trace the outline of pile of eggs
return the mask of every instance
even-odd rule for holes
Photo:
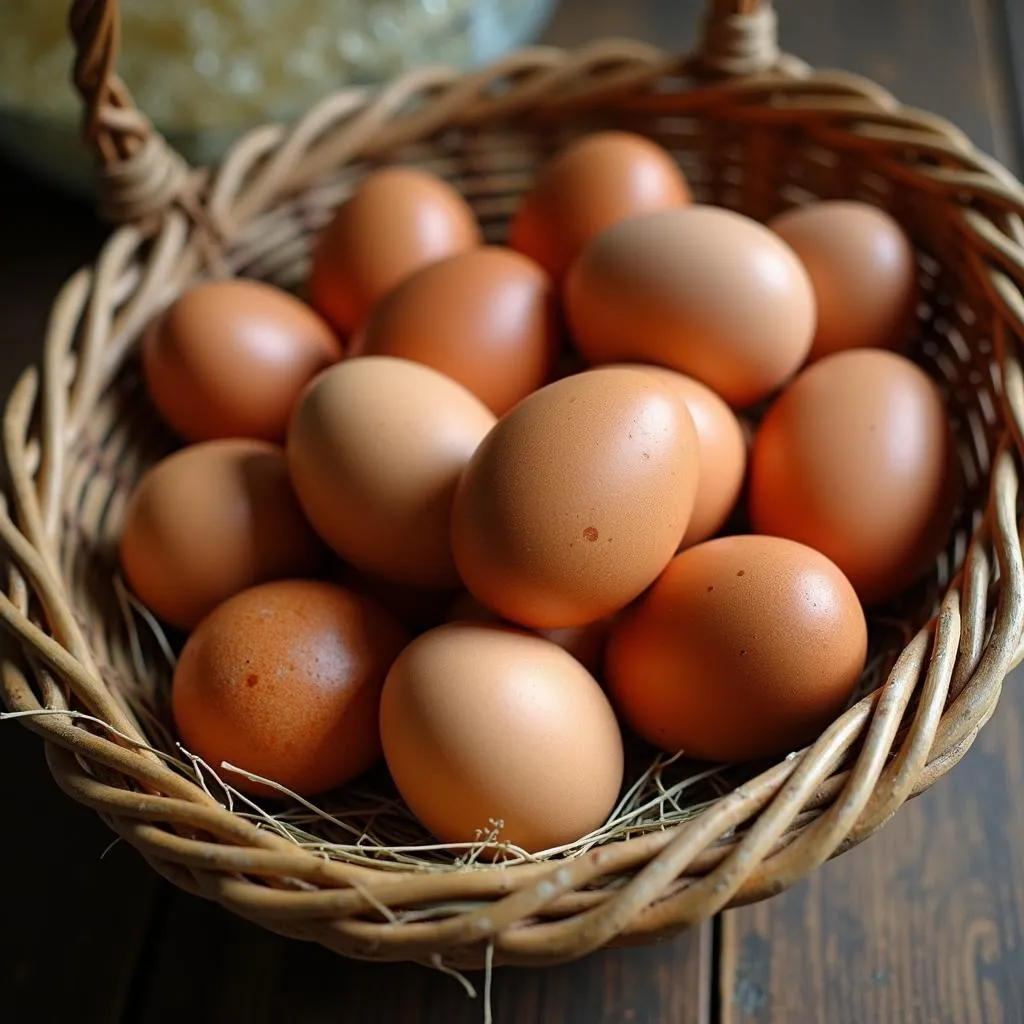
[[[412,168],[387,168],[366,176],[318,239],[306,302],[248,279],[206,282],[185,293],[148,329],[141,351],[146,388],[163,419],[189,444],[149,469],[127,506],[120,552],[124,576],[139,598],[166,624],[188,632],[174,675],[171,706],[182,745],[217,769],[226,763],[248,773],[229,781],[258,796],[314,795],[350,782],[381,758],[411,811],[442,843],[471,843],[497,828],[498,840],[534,852],[569,844],[603,825],[623,787],[623,728],[662,750],[720,763],[779,757],[812,741],[847,706],[865,666],[868,638],[864,608],[888,602],[922,577],[948,537],[957,491],[957,464],[940,394],[924,372],[898,352],[917,322],[914,249],[888,213],[858,202],[823,202],[788,211],[766,226],[728,210],[693,203],[683,174],[665,151],[639,136],[610,131],[580,138],[554,157],[520,204],[505,247],[485,245],[470,207],[449,184]]]

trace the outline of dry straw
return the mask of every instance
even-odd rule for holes
[[[816,71],[778,51],[769,3],[713,2],[697,55],[681,59],[632,41],[607,41],[573,51],[525,49],[482,71],[418,70],[377,91],[331,95],[292,128],[270,125],[246,134],[216,170],[190,170],[152,128],[114,73],[120,27],[115,0],[76,0],[70,19],[78,50],[74,78],[86,104],[86,135],[99,155],[102,208],[119,225],[94,262],[69,279],[52,308],[41,371],[26,371],[7,403],[2,436],[8,471],[0,527],[6,565],[0,686],[8,713],[43,738],[53,777],[70,796],[94,809],[164,877],[276,931],[364,958],[417,960],[448,969],[491,963],[545,964],[684,928],[729,905],[778,892],[879,828],[903,803],[954,767],[996,707],[1004,677],[1017,658],[1024,616],[1024,575],[1017,517],[1024,397],[1019,345],[1024,331],[1024,188],[940,117],[903,107],[877,84],[849,74]],[[959,525],[929,579],[889,620],[873,623],[874,659],[860,699],[809,748],[753,774],[637,755],[623,799],[608,826],[565,849],[533,857],[509,847],[500,866],[480,857],[480,849],[431,846],[382,778],[316,806],[296,799],[272,814],[233,788],[234,768],[206,765],[173,745],[165,712],[172,646],[116,580],[115,546],[126,496],[141,471],[168,445],[140,391],[132,350],[142,326],[200,277],[239,272],[294,286],[306,276],[310,237],[363,174],[381,162],[410,162],[450,179],[468,196],[490,239],[496,239],[540,163],[566,138],[598,126],[622,126],[656,139],[677,157],[699,199],[734,207],[760,219],[812,198],[859,197],[886,207],[904,224],[918,247],[923,298],[915,357],[940,381],[959,444],[966,486]]]

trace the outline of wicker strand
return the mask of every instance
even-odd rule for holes
[[[780,57],[777,39],[777,17],[772,4],[768,0],[749,2],[712,2],[703,25],[702,39],[697,52],[697,60],[706,71],[727,76],[743,76],[760,74],[775,68]]]
[[[122,223],[150,221],[188,193],[191,180],[187,163],[167,143],[135,105],[128,90],[115,72],[120,44],[120,14],[117,0],[74,0],[69,13],[69,28],[76,50],[72,79],[83,100],[83,126],[86,140],[99,156],[100,211],[107,219]]]

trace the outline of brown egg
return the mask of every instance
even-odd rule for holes
[[[184,293],[148,330],[142,342],[142,364],[148,392],[161,415],[175,431],[190,442],[231,437],[247,437],[282,441],[291,411],[302,388],[318,372],[341,357],[341,346],[327,323],[310,308],[286,292],[257,281],[239,279],[204,283]]]
[[[744,482],[749,441],[737,417],[719,396],[703,384],[674,370],[642,364],[627,364],[652,374],[665,383],[676,388],[687,405],[695,426],[700,446],[700,469],[695,504],[681,546],[685,548],[710,538],[724,526],[737,502]]]
[[[526,626],[548,628],[576,626],[607,617],[636,597],[656,578],[676,550],[689,521],[697,486],[699,449],[692,418],[679,394],[643,371],[607,367],[560,380],[532,394],[505,416],[481,444],[462,477],[452,510],[452,548],[461,579],[478,600],[504,618]]]
[[[695,206],[636,216],[608,228],[590,243],[573,265],[566,282],[565,301],[570,329],[579,350],[591,364],[638,361],[663,365],[694,377],[716,390],[731,406],[742,407],[760,400],[784,383],[802,365],[811,344],[815,322],[814,298],[807,272],[789,247],[765,227],[734,212],[707,206]]]
[[[510,245],[539,263],[559,282],[575,257],[593,237],[614,223],[638,214],[689,204],[690,193],[682,172],[664,149],[642,136],[620,131],[608,131],[587,135],[566,147],[544,168],[518,210],[509,230]]]
[[[617,801],[623,770],[622,740],[612,708],[591,675],[564,650],[533,634],[474,622],[443,625],[418,638],[399,656],[388,675],[381,701],[381,737],[389,770],[403,798],[420,821],[443,842],[470,843],[488,834],[499,821],[498,838],[534,853],[572,842],[600,827]]]
[[[913,247],[898,223],[887,212],[865,203],[850,201],[827,201],[791,210],[774,219],[769,225],[794,250],[808,271],[815,292],[818,315],[817,327],[809,358],[813,361],[837,351],[865,347],[898,348],[906,342],[916,316],[917,272]]]
[[[495,422],[493,414],[462,386],[425,365],[391,357],[371,356],[346,360],[322,374],[301,397],[288,433],[287,454],[294,485],[303,508],[317,531],[338,555],[364,572],[394,583],[437,588],[458,583],[449,540],[449,519],[455,486],[468,460]]]
[[[471,208],[449,184],[434,176],[412,168],[396,167],[376,171],[366,177],[339,209],[321,235],[314,252],[309,294],[311,303],[340,331],[356,329],[377,299],[415,271],[435,261],[477,246],[481,240],[480,230]]]
[[[958,479],[956,457],[940,393],[923,371],[904,357],[881,350],[860,349],[830,355],[803,372],[768,412],[757,433],[752,454],[749,505],[756,532],[792,538],[822,551],[849,577],[862,601],[872,605],[892,598],[926,572],[948,535]]]
[[[380,693],[386,673],[408,639],[396,621],[376,603],[329,583],[290,580],[270,583],[244,591],[225,602],[200,623],[183,648],[174,675],[171,708],[184,747],[217,770],[223,762],[273,781],[304,797],[341,785],[369,768],[380,756],[378,714]],[[224,770],[220,776],[230,785],[250,793],[281,796],[272,788]]]
[[[865,664],[868,628],[851,584],[824,555],[795,542],[773,537],[740,536],[721,538],[690,548],[676,557],[640,603],[621,617],[611,635],[606,662],[609,692],[628,725],[660,749],[705,760],[738,761],[783,755],[813,741],[844,710]]]
[[[229,439],[201,443],[178,451],[155,465],[141,478],[127,506],[120,546],[121,567],[131,588],[156,615],[173,626],[190,629],[222,601],[255,584],[288,576],[312,575],[319,569],[324,550],[302,513],[291,486],[283,450],[274,444],[253,440]]]
[[[601,672],[606,644],[613,620],[608,618],[580,626],[548,629],[539,629],[534,632],[565,650],[584,666],[595,677]],[[448,611],[447,618],[448,622],[478,622],[511,625],[486,608],[466,590],[458,595]]]
[[[484,247],[456,255],[425,267],[396,287],[375,306],[361,332],[361,354],[390,355],[421,362],[460,382],[499,416],[548,381],[557,347],[557,311],[550,279],[536,263],[513,251],[497,247]]]

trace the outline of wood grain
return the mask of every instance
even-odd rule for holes
[[[216,906],[175,892],[172,897],[150,967],[124,1020],[139,1024],[171,1024],[192,1020],[221,1024],[258,1024],[294,1020],[307,1024],[393,1024],[478,1024],[482,1019],[483,972],[467,975],[479,997],[472,999],[456,979],[421,966],[362,963],[344,960],[318,947],[283,939],[230,915]],[[580,962],[543,970],[499,969],[494,972],[491,1002],[497,1024],[567,1024],[579,1021],[588,1024],[709,1024],[711,963],[707,929],[697,930],[657,946],[599,953]]]
[[[818,1021],[840,1024],[926,1022],[930,1024],[1020,1024],[1024,1019],[1024,802],[1019,798],[1024,778],[1024,673],[1009,679],[1002,705],[965,760],[933,789],[902,810],[896,820],[865,844],[837,859],[789,892],[771,901],[725,914],[721,971],[722,1024],[779,1024],[783,1022]]]

